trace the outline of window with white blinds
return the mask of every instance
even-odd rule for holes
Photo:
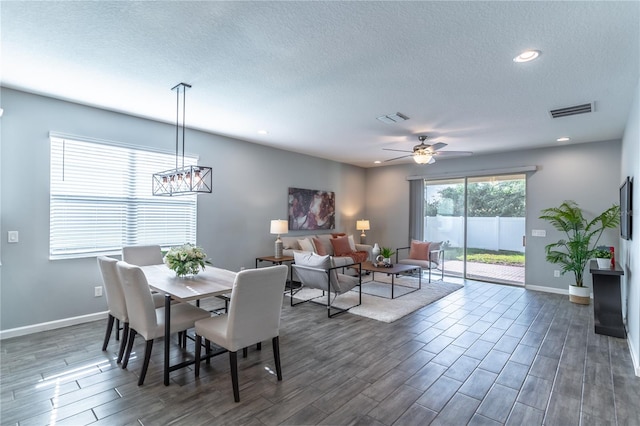
[[[174,197],[153,197],[152,192],[152,175],[157,172],[175,168],[175,155],[154,152],[116,145],[51,137],[50,216],[50,259],[82,257],[119,253],[124,245],[158,244],[164,247],[196,242],[197,212],[197,195],[189,195]],[[185,156],[184,165],[197,165],[197,158]]]

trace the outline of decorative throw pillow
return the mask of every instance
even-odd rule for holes
[[[355,252],[356,250],[355,242],[354,239],[353,235],[349,235],[348,238],[349,244],[352,252]]]
[[[409,254],[409,259],[422,260],[429,260],[429,252],[431,243],[427,242],[423,242],[415,240],[412,240],[410,249]]]
[[[346,236],[346,233],[331,233],[331,235],[333,238],[337,238],[342,236]]]
[[[313,237],[312,240],[316,250],[314,251],[319,255],[324,256],[328,254],[325,249],[323,244],[322,241],[318,238]]]
[[[302,251],[315,252],[317,252],[316,251],[312,242],[307,238],[300,240],[298,240],[298,244],[300,245]]]
[[[335,257],[336,256],[343,256],[348,254],[352,252],[349,241],[348,237],[344,236],[343,237],[333,238],[330,240],[333,247]]]

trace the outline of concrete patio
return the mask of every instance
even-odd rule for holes
[[[524,266],[515,266],[495,264],[467,262],[467,278],[472,279],[479,279],[485,281],[494,281],[520,285],[524,286],[525,270]],[[444,269],[445,275],[449,274],[457,276],[463,276],[464,261],[452,260],[446,260],[444,264]]]

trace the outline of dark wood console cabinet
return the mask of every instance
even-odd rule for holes
[[[620,278],[624,273],[619,264],[615,263],[615,268],[608,268],[600,269],[595,260],[590,260],[590,273],[592,274],[593,282],[594,312],[595,333],[621,338],[626,338],[626,332],[622,318],[622,311],[621,288]]]

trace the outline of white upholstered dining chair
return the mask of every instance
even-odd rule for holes
[[[126,246],[122,248],[122,260],[127,263],[138,266],[144,266],[160,264],[164,263],[161,247],[158,245],[137,245],[135,246]]]
[[[123,357],[129,332],[129,320],[127,312],[125,296],[118,272],[117,267],[117,259],[104,256],[98,256],[97,260],[103,281],[109,314],[102,350],[106,352],[115,321],[116,329],[116,340],[118,340],[119,334],[120,323],[122,323],[123,331],[120,347],[117,359],[117,363],[121,362]],[[155,308],[164,306],[165,301],[163,295],[157,293],[152,295]]]
[[[200,367],[200,356],[202,337],[204,337],[208,355],[210,351],[210,342],[227,349],[229,353],[234,400],[239,403],[239,392],[237,362],[237,351],[268,339],[272,340],[275,368],[278,381],[282,381],[282,375],[279,350],[279,333],[280,317],[284,291],[288,273],[288,267],[283,265],[240,271],[236,276],[232,290],[231,297],[227,314],[196,321],[195,325],[196,337],[196,353],[195,376],[199,377]]]
[[[138,385],[142,385],[145,378],[155,338],[164,336],[165,328],[165,307],[156,308],[145,275],[139,267],[120,261],[117,265],[118,273],[123,286],[129,320],[129,333],[127,347],[122,367],[127,367],[136,334],[140,334],[146,341],[145,355]],[[171,334],[192,328],[197,320],[208,318],[211,314],[207,311],[187,303],[176,303],[171,306],[170,329]]]
[[[127,337],[129,333],[129,327],[128,318],[124,294],[117,270],[117,259],[104,256],[98,256],[97,260],[102,277],[105,290],[106,299],[109,311],[107,327],[102,348],[102,351],[106,351],[113,328],[114,322],[117,321],[116,328],[116,339],[118,339],[120,322],[123,324],[123,334],[117,359],[117,363],[121,362],[126,345]]]

